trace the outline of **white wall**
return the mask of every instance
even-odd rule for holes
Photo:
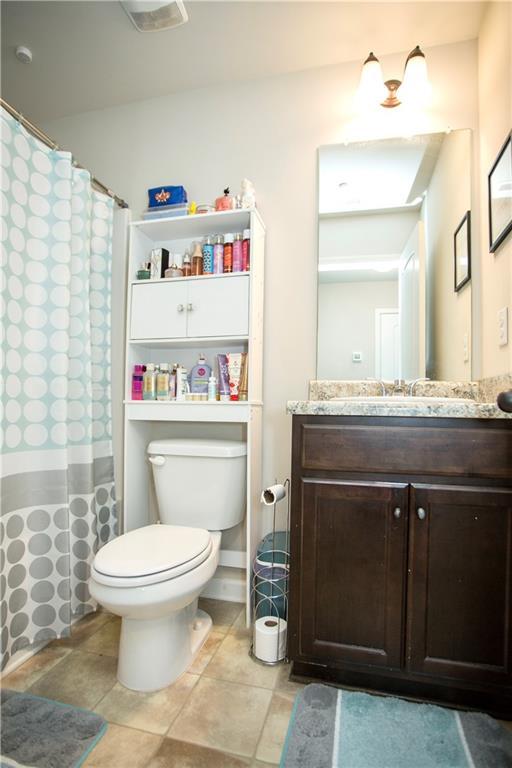
[[[265,323],[264,448],[264,483],[289,475],[291,418],[285,414],[286,400],[307,398],[308,381],[316,376],[317,245],[317,147],[346,140],[374,139],[413,132],[426,133],[453,127],[477,127],[477,74],[476,41],[426,49],[434,96],[431,108],[423,114],[408,115],[401,110],[379,110],[365,117],[355,116],[353,98],[360,76],[360,62],[306,71],[242,84],[191,91],[58,120],[43,126],[62,146],[71,148],[79,160],[115,191],[129,201],[137,215],[146,205],[146,188],[163,183],[184,183],[192,199],[208,203],[229,183],[236,189],[245,175],[256,184],[259,207],[267,226]],[[381,59],[386,77],[401,75],[407,51]]]
[[[318,319],[318,378],[347,380],[375,377],[375,308],[398,308],[398,281],[384,281],[320,283],[318,297],[319,304]],[[362,362],[358,363],[352,361],[352,355],[354,351],[362,353]]]
[[[427,192],[425,226],[427,250],[427,300],[429,308],[427,334],[427,375],[431,378],[441,380],[465,381],[471,379],[471,355],[464,361],[464,335],[467,335],[468,350],[471,350],[471,305],[472,283],[468,283],[457,293],[454,289],[454,233],[466,212],[471,209],[471,134],[466,131],[452,131],[444,139]],[[478,242],[473,244],[473,258],[478,258]]]
[[[488,199],[487,190],[487,175],[512,125],[512,4],[505,2],[491,3],[483,20],[479,38],[478,55],[479,118],[480,124],[480,200],[482,215],[481,237],[482,313],[482,372],[485,377],[512,372],[512,340],[504,347],[498,347],[498,332],[497,313],[500,308],[507,306],[512,313],[512,233],[495,254],[489,253],[489,232],[487,212]],[[509,319],[509,338],[512,331]]]

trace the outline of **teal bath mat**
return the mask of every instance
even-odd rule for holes
[[[0,768],[78,768],[105,732],[107,727],[106,721],[101,717],[89,711],[25,693],[2,689],[1,700],[2,734]]]
[[[315,684],[308,686],[298,695],[291,718],[280,764],[281,768],[512,768],[512,734],[497,721],[484,714],[452,710],[426,704],[416,704],[395,698],[342,690],[323,685]]]

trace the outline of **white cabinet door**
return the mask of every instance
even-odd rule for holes
[[[131,339],[181,338],[186,336],[187,314],[187,284],[183,282],[163,283],[150,282],[132,285],[132,294],[130,335]]]
[[[249,274],[218,279],[193,280],[189,284],[187,307],[187,336],[192,337],[241,336],[248,335],[249,327]]]

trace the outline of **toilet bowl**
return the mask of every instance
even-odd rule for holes
[[[222,530],[237,524],[243,519],[245,508],[245,442],[214,440],[165,440],[151,443],[147,450],[153,467],[161,523],[147,526],[123,534],[100,549],[93,562],[89,584],[90,595],[100,604],[122,618],[117,679],[128,688],[139,691],[154,691],[170,685],[188,668],[207,637],[212,625],[211,618],[197,607],[199,595],[214,574],[218,565]],[[206,480],[198,484],[198,469]]]

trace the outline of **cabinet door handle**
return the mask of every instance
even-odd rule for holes
[[[426,510],[421,507],[420,506],[417,510],[417,516],[419,520],[424,520],[426,517]]]
[[[187,305],[187,309],[188,311],[192,311],[193,310],[193,306],[192,302],[189,302]]]
[[[396,507],[393,512],[393,515],[396,520],[400,519],[401,515],[401,511],[400,507]]]
[[[184,308],[184,305],[182,304],[178,304],[177,307],[177,311],[179,312],[183,312]]]

